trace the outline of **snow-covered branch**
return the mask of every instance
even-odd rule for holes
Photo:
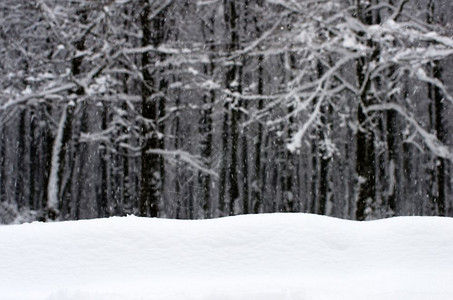
[[[403,117],[408,123],[412,125],[421,137],[428,148],[434,155],[453,161],[453,152],[445,145],[440,142],[434,134],[430,133],[425,129],[416,121],[414,116],[410,115],[403,107],[395,103],[385,103],[381,104],[372,105],[364,109],[366,112],[370,112],[391,110],[395,111]]]
[[[287,149],[292,152],[294,152],[301,147],[302,140],[308,130],[315,122],[319,117],[322,104],[323,104],[324,97],[322,96],[318,100],[315,107],[313,111],[310,115],[308,119],[296,133],[289,143],[287,145]]]
[[[178,161],[181,161],[186,163],[193,168],[202,172],[214,176],[215,178],[219,177],[217,173],[211,169],[206,168],[200,157],[191,154],[185,151],[181,150],[175,150],[155,149],[151,149],[146,152],[149,153],[162,155],[164,158],[171,157]]]
[[[12,99],[10,98],[7,102],[0,106],[0,110],[6,110],[12,107],[13,106],[24,104],[33,99],[47,98],[51,98],[57,94],[71,90],[77,87],[78,86],[74,83],[68,83],[49,89],[34,93],[31,93],[25,96],[23,96],[17,99]]]

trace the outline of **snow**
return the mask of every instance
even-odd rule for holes
[[[232,217],[212,220],[186,221],[129,217],[55,223],[35,223],[0,227],[0,295],[3,300],[39,299],[48,300],[141,300],[202,299],[217,300],[258,299],[262,300],[279,299],[451,299],[453,294],[453,219],[430,217],[407,217],[360,223],[307,214],[271,214]]]

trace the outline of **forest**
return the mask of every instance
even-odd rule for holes
[[[453,113],[453,3],[449,0],[32,0],[1,0],[0,6],[0,223],[7,224],[32,221],[73,220],[129,215],[181,219],[203,219],[244,214],[280,212],[304,212],[354,220],[370,220],[404,215],[453,216],[453,122],[448,116]]]

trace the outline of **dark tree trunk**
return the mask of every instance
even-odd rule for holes
[[[202,143],[201,155],[209,168],[211,166],[213,143],[213,128],[212,111],[212,107],[214,103],[215,96],[213,91],[209,91],[209,95],[205,95],[203,98],[203,108],[201,112],[202,115],[200,121],[200,132],[203,138]],[[204,215],[206,219],[211,217],[211,190],[212,180],[211,175],[200,172],[199,175],[199,180],[201,184],[202,188],[202,207]],[[211,75],[209,71],[208,73],[206,69],[207,74]]]
[[[192,180],[190,180],[188,189],[187,202],[187,215],[190,220],[193,220],[195,216],[195,215],[194,208],[195,210],[194,203],[195,205],[194,196],[194,184]]]
[[[437,207],[437,212],[439,216],[445,216],[446,210],[446,193],[445,189],[446,177],[446,160],[438,156],[436,166],[437,164],[436,176],[437,174],[437,195],[434,200]],[[435,118],[435,128],[436,136],[441,143],[446,144],[446,134],[444,126],[443,114],[444,110],[443,96],[439,88],[436,85],[435,87],[431,87],[433,90],[432,94],[434,102]],[[436,79],[441,80],[441,70],[439,64],[439,62],[435,62],[433,68],[433,74]]]
[[[227,150],[227,146],[231,137],[231,148],[229,164],[227,166],[227,160],[223,157],[221,176],[221,188],[219,205],[223,205],[226,185],[226,178],[222,178],[228,173],[223,168],[228,169],[229,191],[229,209],[228,214],[231,215],[235,214],[236,201],[238,201],[239,195],[238,172],[239,130],[239,122],[238,99],[231,97],[225,104],[223,142],[224,143],[223,150]],[[236,4],[236,0],[224,0],[224,19],[229,32],[229,41],[227,44],[227,52],[233,52],[239,48],[238,20],[238,16]],[[240,70],[235,59],[226,71],[226,86],[232,93],[237,92],[241,90],[239,74],[240,76]],[[230,118],[230,126],[228,126],[228,114]],[[227,157],[227,151],[222,154]]]
[[[166,114],[166,98],[165,93],[168,87],[168,82],[165,78],[165,75],[162,69],[160,73],[159,92],[160,96],[158,100],[158,117],[157,121],[159,134],[158,141],[158,149],[165,149],[165,121],[164,121]],[[166,176],[165,167],[165,161],[163,156],[159,154],[159,162],[160,192],[161,198],[165,198],[165,180]],[[159,60],[163,61],[165,60],[165,56],[161,55]],[[157,28],[161,31],[164,29],[156,26],[154,27]],[[163,27],[163,24],[159,25]],[[163,17],[162,23],[164,19]]]
[[[104,218],[109,216],[109,192],[108,183],[109,179],[108,172],[109,155],[107,145],[104,141],[102,144],[101,142],[100,157],[101,179],[99,200],[98,203],[98,217]],[[101,111],[102,117],[102,121],[101,128],[103,132],[107,129],[108,117],[108,107],[106,103],[103,103],[102,112]]]
[[[248,145],[248,130],[245,126],[241,132],[241,155],[242,159],[241,166],[242,187],[243,213],[248,215],[250,212],[249,185],[249,159],[248,154],[249,156]],[[246,102],[247,101],[243,101],[240,106],[246,110],[248,106]]]
[[[265,171],[263,167],[262,157],[263,153],[263,140],[264,128],[262,122],[259,120],[256,136],[254,140],[254,155],[253,170],[252,195],[252,205],[253,213],[257,214],[261,212],[263,208],[263,204],[264,184],[266,177]],[[264,58],[263,54],[257,57],[257,95],[264,95],[264,66],[263,68]],[[254,12],[253,17],[253,21],[257,37],[261,36],[262,32],[261,26],[259,22],[260,18],[258,14]],[[264,108],[264,99],[258,99],[258,111],[262,111]],[[258,8],[262,8],[262,3],[259,1],[256,3]]]
[[[214,133],[213,132],[213,118],[212,116],[215,99],[215,92],[211,89],[209,92],[205,92],[203,99],[203,107],[201,111],[200,126],[200,133],[202,137],[201,147],[202,145],[201,155],[208,167],[210,168],[212,164],[213,144]],[[200,172],[199,175],[199,180],[202,187],[202,208],[205,219],[211,218],[212,214],[211,192],[212,182],[211,175]],[[209,46],[211,53],[215,53],[214,37],[215,33],[215,18],[213,15],[209,20],[209,24],[203,23],[202,28],[203,39]],[[209,63],[204,65],[204,73],[208,78],[212,78],[215,66],[212,55],[209,58]]]
[[[286,131],[286,141],[283,141],[282,146],[283,150],[282,155],[281,181],[282,202],[283,206],[282,209],[286,212],[294,212],[294,203],[295,203],[293,187],[294,174],[294,170],[295,166],[294,161],[296,158],[294,154],[285,147],[287,141],[292,140],[294,132],[295,118],[291,115],[294,111],[294,106],[290,106],[288,109],[289,118]],[[283,85],[283,89],[287,89],[286,88],[289,82],[293,79],[292,72],[295,64],[294,59],[293,53],[285,53],[283,60],[284,60],[283,64],[285,65]]]
[[[224,109],[222,127],[222,135],[221,133],[222,138],[221,159],[221,168],[219,178],[219,200],[218,207],[219,215],[223,216],[227,215],[226,204],[227,177],[228,171],[229,157],[228,159],[229,147],[230,130],[229,125],[229,104],[227,101],[224,105]]]
[[[356,215],[356,220],[365,220],[373,214],[376,198],[376,186],[375,153],[375,136],[369,116],[365,111],[366,107],[373,102],[372,97],[369,93],[370,87],[370,83],[369,79],[365,79],[365,67],[367,62],[367,58],[359,58],[356,62],[356,70],[358,86],[364,87],[362,92],[359,96],[358,113],[357,111],[358,128],[356,136],[356,168],[358,179],[358,189]],[[373,24],[373,14],[368,10],[370,3],[365,3],[366,7],[362,5],[361,1],[357,1],[357,16],[363,23],[369,25]]]
[[[231,115],[231,156],[229,170],[229,179],[230,183],[229,192],[229,214],[234,216],[236,203],[239,199],[238,169],[239,123],[238,99],[232,98]],[[227,7],[225,11],[228,15],[229,19],[230,39],[230,43],[228,47],[228,51],[234,51],[238,49],[239,38],[238,31],[238,15],[236,9],[236,0],[227,0]],[[227,87],[233,92],[240,92],[241,86],[239,75],[240,71],[236,61],[235,61],[228,71],[226,77]]]
[[[52,133],[51,126],[48,121],[45,126],[43,134],[44,138],[43,139],[43,148],[44,156],[43,158],[44,162],[43,179],[44,183],[43,190],[42,209],[42,213],[40,216],[40,221],[45,221],[47,217],[47,213],[48,201],[49,196],[47,187],[49,186],[50,177],[52,165],[52,154],[53,150],[54,138]],[[43,110],[43,115],[51,115],[51,105],[45,105],[42,110]]]
[[[0,203],[6,201],[6,178],[5,174],[6,164],[6,150],[5,152],[6,147],[5,138],[6,140],[5,128],[3,124],[1,124],[0,127]]]
[[[318,191],[319,189],[317,188],[318,182],[318,147],[316,143],[316,141],[312,141],[311,152],[311,173],[312,175],[310,179],[311,181],[311,192],[310,203],[308,212],[313,214],[316,213],[316,205],[318,198]],[[317,129],[315,129],[315,133],[317,133]]]
[[[261,163],[263,140],[263,125],[261,121],[258,124],[257,134],[255,142],[255,148],[254,175],[252,187],[253,195],[252,193],[253,201],[253,213],[257,214],[261,212],[263,203],[262,197],[263,189],[262,162]],[[263,75],[263,56],[258,56],[258,71],[257,78],[258,76],[257,93],[259,96],[264,94],[263,86],[264,80]],[[264,100],[259,98],[258,103],[258,110],[261,111],[264,107]]]
[[[141,216],[147,216],[156,217],[158,213],[158,206],[160,195],[160,189],[159,185],[160,181],[159,175],[160,161],[160,156],[153,153],[149,153],[150,150],[158,148],[158,140],[156,132],[158,126],[155,122],[157,118],[157,106],[155,101],[152,97],[153,94],[154,80],[149,70],[151,62],[150,53],[146,52],[142,54],[141,64],[142,66],[142,74],[143,78],[141,94],[142,100],[142,115],[145,119],[146,123],[142,125],[142,140],[141,165],[141,180],[140,197],[139,212]],[[142,48],[152,44],[152,27],[149,19],[151,12],[148,0],[143,0],[140,2],[142,11],[141,15],[142,37]]]
[[[387,207],[386,211],[388,216],[393,216],[397,213],[396,209],[398,185],[399,180],[397,174],[398,163],[397,134],[397,127],[396,120],[397,116],[395,111],[389,111],[386,113],[387,119],[386,121],[387,125],[387,136],[388,156],[389,162],[388,173],[389,173],[388,177],[389,183],[388,188]]]
[[[330,181],[329,176],[329,171],[331,159],[331,154],[327,148],[326,142],[323,147],[320,147],[319,158],[320,162],[319,181],[318,204],[318,209],[317,213],[324,216],[327,212],[327,203],[329,200]],[[320,135],[319,136],[320,141],[325,141],[329,138],[328,134],[330,125],[329,121],[330,107],[326,107],[329,105],[323,105],[321,108],[321,123],[322,127],[319,131]]]
[[[142,85],[141,89],[142,105],[142,115],[145,121],[141,128],[142,134],[141,167],[140,197],[139,212],[141,216],[157,217],[159,212],[164,166],[161,154],[152,153],[152,149],[162,149],[164,141],[159,138],[159,131],[163,130],[164,124],[160,121],[165,111],[165,101],[162,96],[156,95],[154,91],[155,85],[155,81],[150,70],[152,60],[150,51],[142,54],[141,64],[142,66]],[[149,21],[152,14],[148,0],[143,0],[139,3],[142,10],[141,17],[141,23],[143,35],[141,40],[143,48],[151,45],[157,48],[162,42],[164,37],[163,34],[166,11],[166,9],[161,10],[157,16],[154,16],[153,22]],[[166,82],[159,82],[159,88],[165,88]]]
[[[236,203],[239,199],[238,169],[238,156],[239,134],[238,128],[239,124],[239,113],[237,107],[233,107],[231,111],[231,156],[229,170],[229,182],[230,180],[229,195],[230,200],[229,207],[229,215],[233,215],[236,214]],[[233,105],[237,105],[235,102]]]
[[[212,111],[212,107],[214,103],[215,96],[212,90],[205,100],[206,109],[203,112],[203,123],[205,127],[205,140],[204,147],[202,153],[202,157],[206,162],[208,167],[211,167],[212,154],[213,144],[213,128]],[[203,197],[202,195],[203,203],[204,218],[211,218],[211,191],[212,179],[210,174],[203,174],[202,177]]]
[[[428,84],[428,96],[431,101],[430,106],[430,112],[433,129],[438,140],[442,143],[446,144],[446,134],[444,126],[443,113],[445,109],[444,106],[442,93],[438,87],[432,84]],[[441,157],[437,157],[435,163],[436,169],[432,171],[437,184],[437,194],[432,195],[431,200],[439,216],[445,216],[446,210],[446,194],[445,190],[446,176],[446,160]],[[436,1],[432,0],[429,0],[427,10],[427,23],[432,25],[435,21],[434,18],[436,10]],[[441,74],[442,72],[439,61],[432,62],[431,70],[432,76],[441,82]]]
[[[178,219],[182,219],[182,214],[181,207],[182,209],[182,205],[181,184],[180,182],[181,178],[181,174],[180,170],[179,165],[177,165],[175,177],[175,189],[176,205],[175,218]],[[175,149],[179,149],[180,147],[181,134],[180,104],[180,97],[178,96],[175,103],[176,107],[175,125]]]
[[[39,171],[39,160],[40,160],[38,148],[38,142],[36,138],[37,125],[36,123],[39,116],[36,116],[36,112],[32,110],[30,116],[30,141],[29,150],[29,178],[30,182],[29,201],[29,208],[32,210],[36,210],[38,207],[39,189],[40,177],[37,175]]]
[[[131,197],[131,191],[132,187],[130,173],[130,164],[129,153],[128,149],[124,149],[124,154],[122,158],[123,180],[122,201],[123,205],[122,209],[124,213],[131,214],[133,210],[133,205]],[[125,127],[122,132],[127,135],[130,131]],[[123,110],[126,109],[127,111],[127,105],[125,102],[123,105]]]
[[[81,211],[81,200],[86,194],[85,192],[87,188],[85,185],[87,172],[86,174],[87,163],[88,147],[86,143],[84,143],[79,140],[76,147],[75,153],[77,161],[77,178],[76,182],[77,190],[77,194],[75,197],[74,210],[73,215],[75,220],[79,220]],[[88,128],[87,103],[82,101],[81,105],[82,113],[81,111],[80,129],[80,133],[84,133],[88,132]]]
[[[375,200],[375,160],[374,137],[372,130],[368,129],[366,123],[368,121],[368,117],[366,113],[365,114],[361,105],[358,110],[358,121],[360,128],[357,132],[356,170],[358,177],[358,193],[356,213],[356,220],[365,220],[368,215],[367,211],[373,208]]]
[[[19,122],[19,133],[16,152],[17,154],[17,164],[16,168],[17,172],[17,176],[15,184],[15,200],[19,208],[23,207],[26,203],[25,198],[25,188],[26,178],[25,180],[26,174],[25,160],[26,150],[26,120],[25,122],[27,112],[23,108],[20,113]]]
[[[246,214],[250,213],[249,183],[249,168],[248,133],[248,127],[244,126],[240,132],[241,140],[241,156],[242,160],[241,165],[242,191],[242,203],[243,201],[242,213]],[[248,32],[247,25],[252,22],[249,19],[249,10],[250,0],[244,0],[243,5],[241,9],[243,16],[242,26],[243,32]],[[245,67],[247,63],[247,59],[243,57],[241,60],[241,65],[239,66],[238,79],[239,87],[238,92],[242,93],[243,78],[243,74]],[[247,100],[241,100],[239,103],[239,107],[247,111],[248,105]]]

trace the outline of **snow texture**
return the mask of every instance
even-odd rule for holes
[[[0,227],[0,298],[4,300],[130,300],[207,299],[211,300],[266,299],[412,299],[453,299],[453,219],[429,217],[408,217],[369,222],[356,222],[305,214],[274,214],[245,216],[199,221],[184,221],[130,217],[56,223],[35,223]]]

